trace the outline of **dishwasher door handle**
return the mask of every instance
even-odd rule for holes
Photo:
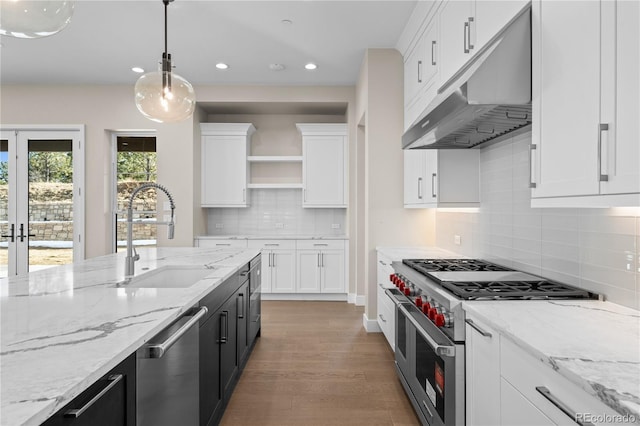
[[[198,310],[185,324],[163,342],[158,344],[151,344],[146,346],[146,358],[161,358],[168,350],[172,346],[191,328],[208,312],[207,307],[203,306],[198,309]]]

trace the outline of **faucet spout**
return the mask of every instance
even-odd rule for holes
[[[153,188],[158,189],[165,193],[169,200],[171,211],[171,216],[170,220],[167,224],[168,228],[168,239],[174,239],[174,217],[175,205],[173,197],[165,186],[155,183],[146,183],[136,188],[132,193],[129,199],[129,204],[127,210],[127,253],[125,261],[125,277],[130,277],[134,275],[135,271],[135,262],[141,258],[133,246],[132,230],[133,224],[133,200],[141,191],[151,189]]]

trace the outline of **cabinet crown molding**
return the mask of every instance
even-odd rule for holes
[[[303,136],[316,135],[340,135],[347,136],[347,124],[343,123],[297,123],[296,126]]]
[[[200,126],[202,135],[222,135],[245,136],[249,136],[256,131],[255,127],[250,123],[200,123]]]

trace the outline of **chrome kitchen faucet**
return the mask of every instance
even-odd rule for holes
[[[127,255],[125,261],[125,279],[134,275],[135,263],[140,257],[139,255],[133,246],[132,230],[133,220],[133,201],[138,193],[144,190],[154,188],[161,190],[166,194],[170,202],[171,212],[171,217],[169,222],[156,222],[156,225],[166,224],[168,227],[168,239],[174,239],[174,216],[175,206],[173,198],[167,188],[162,185],[155,183],[147,183],[140,186],[134,190],[129,199],[129,205],[127,211]]]

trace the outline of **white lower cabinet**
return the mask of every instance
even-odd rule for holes
[[[466,376],[466,416],[468,425],[484,425],[491,426],[500,424],[500,400],[497,396],[500,392],[500,335],[485,323],[471,316],[467,316],[467,323],[465,332],[466,342],[465,348]]]
[[[466,340],[465,344],[466,366],[465,376],[466,384],[466,425],[528,425],[532,426],[590,424],[598,425],[621,418],[619,414],[583,389],[563,376],[545,363],[507,337],[501,335],[486,322],[467,313]]]
[[[321,242],[314,240],[298,240],[297,245],[298,266],[297,293],[345,293],[345,258],[344,241],[340,240]]]
[[[261,289],[262,293],[291,293],[295,292],[296,277],[296,253],[294,240],[248,240],[248,247],[261,249],[262,280]]]
[[[395,351],[395,303],[385,294],[385,289],[394,287],[389,278],[394,272],[391,266],[391,259],[390,259],[378,251],[377,258],[377,321],[391,348]]]

